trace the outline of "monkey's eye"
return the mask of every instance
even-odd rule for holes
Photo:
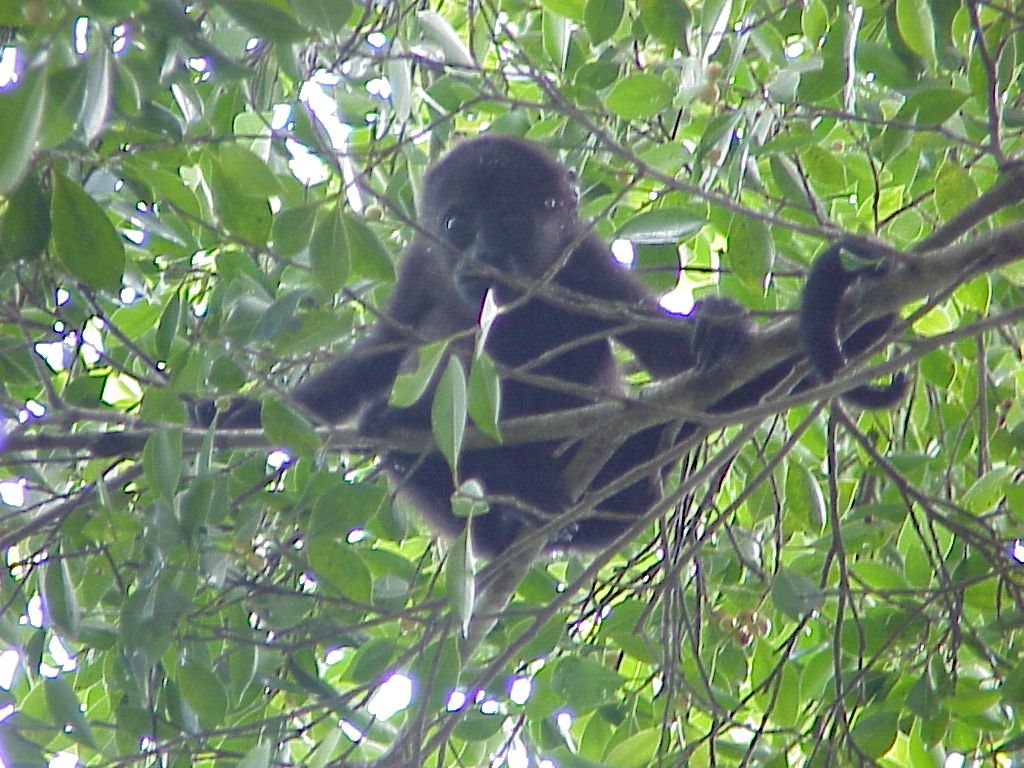
[[[448,241],[459,250],[463,250],[470,246],[475,238],[475,234],[472,217],[464,212],[456,209],[448,212],[444,219],[443,226],[444,234]]]

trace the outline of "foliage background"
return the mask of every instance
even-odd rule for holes
[[[1011,2],[574,0],[454,2],[32,0],[0,5],[2,59],[17,75],[0,93],[0,393],[7,445],[0,457],[0,540],[5,560],[0,589],[0,758],[6,766],[42,766],[55,756],[85,765],[351,765],[379,759],[397,737],[407,765],[705,766],[1008,765],[1021,758],[1022,652],[1022,400],[1020,175],[1024,18]],[[486,130],[524,134],[547,145],[578,173],[582,209],[604,237],[630,240],[645,278],[660,292],[675,286],[681,253],[692,291],[721,290],[769,319],[791,314],[808,262],[837,231],[869,233],[906,252],[938,230],[1003,244],[1000,268],[952,277],[926,304],[918,294],[888,296],[910,321],[898,364],[915,363],[911,397],[895,411],[852,415],[822,401],[774,406],[715,435],[688,462],[717,469],[682,487],[658,523],[618,551],[534,563],[495,630],[464,658],[457,647],[471,565],[433,545],[429,532],[391,501],[366,449],[340,430],[329,441],[280,406],[280,392],[350,340],[388,290],[411,227],[422,170],[458,137]],[[225,449],[186,426],[184,400],[244,391],[268,398],[263,421],[272,444],[289,447],[292,463],[268,455],[262,435],[234,435]],[[95,433],[122,426],[147,438],[144,449],[120,462],[89,455]],[[385,719],[381,694],[411,680],[411,705]]]

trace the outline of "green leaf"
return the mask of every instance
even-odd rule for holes
[[[232,292],[231,300],[227,305],[227,314],[219,330],[228,340],[242,344],[252,338],[253,330],[262,322],[270,306],[270,302],[262,291],[252,290],[252,285],[246,285],[246,294],[240,290]],[[246,282],[240,282],[240,287]]]
[[[294,331],[297,324],[296,314],[299,303],[308,296],[308,292],[304,290],[295,290],[284,294],[265,309],[252,331],[251,339],[258,342],[276,340],[280,335],[290,330]]]
[[[912,727],[909,740],[908,749],[910,764],[915,768],[943,768],[947,763],[947,754],[940,744],[926,744],[924,737],[924,725],[922,721],[917,721]],[[933,710],[930,717],[938,710]]]
[[[801,16],[801,27],[804,34],[812,46],[817,47],[819,41],[827,32],[829,25],[827,8],[822,0],[810,0],[804,6]]]
[[[390,281],[394,279],[395,274],[393,262],[387,250],[375,233],[361,217],[345,212],[343,215],[348,242],[352,270],[358,274],[371,279]]]
[[[571,36],[571,22],[560,14],[546,10],[542,15],[542,34],[543,50],[560,72],[565,69]]]
[[[252,152],[231,143],[221,147],[218,156],[207,158],[204,167],[211,192],[217,219],[230,235],[255,245],[264,245],[271,234],[272,216],[268,196],[278,189],[273,176],[268,174],[265,164]]]
[[[140,336],[147,331],[152,331],[160,320],[160,316],[162,311],[159,304],[151,304],[144,301],[137,301],[133,304],[118,308],[111,316],[111,320],[126,337],[131,338]]]
[[[558,660],[551,678],[552,688],[562,694],[567,702],[571,702],[575,712],[581,713],[589,711],[606,703],[622,682],[618,673],[593,658],[574,656],[567,656]]]
[[[105,379],[98,377],[78,377],[69,382],[62,392],[63,398],[68,404],[83,407],[99,407],[105,385]]]
[[[981,315],[987,314],[991,310],[992,294],[992,280],[988,274],[982,274],[959,286],[954,293],[955,299],[963,306]]]
[[[77,742],[84,744],[98,750],[88,723],[85,718],[78,699],[71,685],[64,676],[43,679],[43,688],[47,707],[54,722],[58,727],[58,732],[64,731]]]
[[[818,141],[813,132],[805,129],[796,129],[789,133],[771,138],[759,147],[752,148],[752,153],[756,155],[770,155],[774,153],[789,153],[800,150]]]
[[[67,559],[58,555],[47,560],[43,566],[42,594],[43,602],[47,617],[58,634],[65,639],[74,639],[78,636],[81,622],[81,611],[70,574]]]
[[[869,589],[878,591],[907,590],[911,587],[907,580],[899,570],[885,564],[868,560],[863,560],[850,565],[851,573]]]
[[[756,295],[764,294],[765,286],[765,277],[772,269],[774,262],[774,246],[768,226],[759,220],[749,216],[737,214],[733,216],[729,234],[728,266],[750,291]]]
[[[598,44],[607,40],[615,33],[622,21],[624,13],[624,0],[587,0],[584,16],[584,25],[594,44]]]
[[[220,167],[236,189],[244,192],[248,191],[254,194],[268,195],[281,191],[277,178],[271,170],[266,159],[248,147],[243,140],[225,143],[218,147],[216,156]]]
[[[8,768],[34,768],[49,765],[50,761],[39,746],[22,735],[20,725],[26,718],[16,712],[0,722],[0,744],[3,748],[3,758]],[[28,728],[36,728],[35,723]]]
[[[654,245],[635,244],[635,252],[634,267],[643,274],[643,280],[656,294],[663,294],[673,290],[678,285],[680,262],[680,251],[677,243]]]
[[[692,14],[687,4],[682,0],[639,0],[640,18],[646,29],[657,41],[673,48],[688,52],[687,40],[692,24]]]
[[[178,425],[183,424],[187,421],[185,407],[174,387],[151,387],[144,392],[140,414],[143,418],[156,422],[163,422],[168,425]],[[188,369],[191,365],[183,369],[183,376],[190,375]]]
[[[96,46],[94,50],[90,50],[86,66],[86,76],[85,85],[78,122],[79,129],[86,143],[91,143],[101,136],[106,127],[113,102],[114,90],[114,79],[113,56],[107,46]]]
[[[497,713],[486,713],[478,710],[468,712],[465,717],[461,720],[454,730],[456,738],[480,742],[490,739],[499,733],[505,718]]]
[[[638,731],[624,739],[614,741],[614,745],[603,762],[609,766],[616,768],[644,768],[658,763],[656,755],[663,738],[663,730],[659,727],[653,727]]]
[[[485,352],[475,357],[472,362],[468,386],[468,414],[477,428],[497,441],[502,441],[498,422],[501,398],[501,383],[492,359]]]
[[[922,739],[925,744],[939,744],[946,736],[949,729],[951,718],[949,710],[944,707],[939,707],[926,719],[921,721],[921,735]]]
[[[475,559],[472,546],[472,529],[473,521],[471,516],[460,534],[449,549],[445,567],[445,582],[447,599],[460,623],[462,635],[467,637],[473,616],[476,598]]]
[[[900,34],[907,45],[914,53],[928,61],[935,60],[935,40],[934,25],[930,3],[919,0],[896,0],[896,14]]]
[[[785,568],[780,568],[773,582],[772,589],[772,598],[778,609],[791,618],[798,620],[803,618],[807,614],[820,608],[823,603],[824,595],[817,585],[801,573]]]
[[[159,319],[156,330],[154,346],[158,355],[163,359],[167,359],[170,355],[173,343],[177,337],[180,326],[182,314],[182,307],[181,296],[177,293],[173,293]]]
[[[825,528],[826,504],[820,486],[812,472],[804,465],[793,462],[787,465],[785,491],[785,510],[787,522],[796,523],[805,531],[817,535]]]
[[[238,764],[238,768],[269,768],[270,764],[271,749],[270,742],[261,740],[246,753]],[[340,735],[342,731],[340,728],[335,731]]]
[[[922,719],[926,719],[932,715],[940,705],[940,700],[931,673],[930,666],[926,666],[925,670],[911,689],[907,697],[907,703],[909,710]]]
[[[166,501],[171,501],[181,478],[182,466],[182,429],[161,428],[155,431],[147,440],[143,450],[143,466],[147,479]]]
[[[800,155],[803,166],[811,182],[822,191],[833,192],[844,189],[847,184],[846,169],[842,162],[831,152],[820,146],[810,146],[801,150]]]
[[[981,689],[977,680],[961,680],[957,681],[957,686],[955,694],[943,698],[944,705],[948,707],[954,718],[960,719],[976,715],[982,715],[987,713],[999,704],[1002,699],[1002,692],[997,689]]]
[[[355,549],[343,538],[339,540],[319,536],[307,544],[309,561],[316,579],[329,592],[341,595],[355,602],[368,604],[372,601],[373,583],[373,576]]]
[[[977,515],[987,514],[993,511],[998,503],[1004,498],[1005,487],[1013,483],[1013,478],[1018,474],[1016,467],[1000,467],[990,469],[971,485],[963,495],[960,502],[964,508]]]
[[[896,712],[877,712],[859,717],[851,730],[851,736],[858,749],[866,758],[874,760],[882,757],[892,748],[897,736],[898,717]]]
[[[397,650],[396,644],[391,639],[377,638],[369,641],[359,648],[348,670],[347,677],[356,683],[367,683],[382,679],[387,673]]]
[[[261,422],[271,443],[284,446],[289,450],[300,456],[310,456],[320,449],[322,442],[311,425],[294,407],[274,397],[264,399],[261,410]]]
[[[315,696],[336,696],[336,690],[320,676],[316,664],[316,660],[310,647],[299,648],[288,654],[287,670],[302,688]]]
[[[881,138],[877,143],[880,145],[877,150],[880,157],[888,163],[897,158],[909,147],[914,134],[909,130],[894,124],[889,124],[884,128]],[[913,116],[912,121],[917,117]]]
[[[414,106],[412,76],[412,64],[410,60],[402,55],[404,52],[399,41],[395,40],[394,44],[393,55],[389,57],[386,63],[386,70],[388,81],[391,87],[391,101],[396,119],[401,123],[407,122]]]
[[[665,81],[653,75],[645,73],[637,73],[618,81],[612,88],[605,100],[607,107],[618,116],[629,120],[650,118],[669,104],[673,96],[673,90]]]
[[[271,232],[272,243],[275,250],[282,255],[293,256],[298,254],[309,246],[321,206],[317,204],[306,204],[282,210],[274,216]]]
[[[862,39],[858,41],[856,64],[860,72],[873,74],[879,83],[887,87],[904,90],[916,87],[918,78],[916,62],[919,61],[899,39],[899,43],[915,65],[897,53],[893,45],[880,42],[866,42]],[[894,33],[891,26],[887,23],[887,36],[898,38],[898,34]],[[895,25],[894,19],[890,24]]]
[[[440,14],[430,10],[417,11],[416,18],[420,25],[422,33],[425,39],[436,44],[442,52],[445,63],[456,66],[467,67],[474,66],[473,57],[460,36],[453,27],[450,21]]]
[[[320,496],[316,501],[307,528],[307,536],[311,539],[321,539],[340,545],[347,542],[349,534],[357,528],[365,528],[379,511],[386,495],[385,489],[378,485],[341,483],[334,481]]]
[[[728,111],[713,118],[708,124],[701,137],[695,155],[703,161],[710,159],[709,165],[714,166],[719,165],[733,143],[736,129],[743,115],[738,111]],[[720,157],[712,157],[712,151],[718,153]]]
[[[224,722],[228,709],[228,699],[226,690],[219,679],[209,667],[196,661],[188,661],[179,669],[178,680],[182,697],[197,716],[204,728],[215,728]]]
[[[179,515],[184,533],[189,537],[194,536],[201,528],[220,522],[228,513],[229,502],[223,478],[208,476],[199,477],[190,482],[180,500]]]
[[[936,306],[917,319],[912,326],[915,333],[926,336],[936,336],[952,331],[957,325],[956,319],[952,317],[950,309],[944,306]]]
[[[701,55],[703,60],[708,61],[717,50],[727,29],[732,7],[732,0],[705,0],[702,7],[701,24]]]
[[[585,18],[585,6],[586,0],[542,0],[541,5],[545,8],[567,19],[577,22],[584,22]]]
[[[952,219],[977,199],[980,193],[977,185],[970,173],[958,162],[947,160],[942,164],[935,178],[935,202],[940,215],[946,221]]]
[[[336,34],[344,31],[353,11],[353,5],[351,0],[289,0],[299,19],[308,29],[320,32],[327,31]]]
[[[307,768],[323,768],[332,763],[332,758],[336,757],[339,744],[345,735],[341,728],[332,728],[326,732],[323,738],[316,746],[304,762]]]
[[[434,395],[431,411],[431,426],[437,444],[453,472],[457,473],[459,456],[465,429],[467,410],[467,400],[465,373],[461,363],[457,357],[451,355]]]
[[[102,209],[83,188],[60,173],[53,173],[54,187],[51,204],[52,237],[55,255],[71,275],[94,288],[114,293],[120,289],[126,258],[123,241]]]
[[[485,514],[489,511],[489,506],[485,500],[485,491],[481,484],[476,479],[471,479],[462,483],[451,497],[452,513],[455,517],[468,519],[475,518]]]
[[[22,260],[33,261],[43,254],[51,234],[50,209],[50,199],[32,176],[27,176],[11,194],[0,222],[0,263]]]
[[[800,722],[803,698],[801,694],[801,680],[795,665],[790,664],[783,667],[772,719],[778,725],[784,728],[796,728]]]
[[[820,50],[822,67],[817,71],[806,71],[801,74],[798,89],[798,94],[801,100],[813,102],[825,101],[840,93],[846,84],[852,71],[845,47],[847,25],[840,22],[832,25],[825,41]]]
[[[299,25],[292,14],[286,12],[280,7],[257,0],[218,0],[218,4],[222,7],[241,24],[259,36],[285,44],[300,41],[307,37],[305,30]]]
[[[417,351],[418,361],[416,369],[410,373],[403,373],[397,377],[391,393],[390,404],[396,407],[409,407],[420,399],[433,379],[436,370],[448,346],[448,340],[444,340],[420,346]]]
[[[0,194],[7,194],[17,187],[30,166],[42,126],[46,97],[46,73],[40,69],[33,69],[24,73],[21,82],[12,87],[0,89]]]
[[[637,244],[657,245],[662,244],[675,244],[702,228],[706,222],[705,218],[685,209],[666,207],[640,213],[629,220],[619,231],[618,236]]]
[[[310,244],[310,262],[316,282],[328,293],[336,293],[345,283],[348,277],[350,261],[350,252],[344,216],[338,206],[319,211]]]
[[[897,120],[914,122],[918,125],[926,127],[936,125],[942,125],[954,115],[972,94],[948,88],[927,88],[913,94],[901,108],[897,114]]]
[[[808,194],[813,195],[813,190],[807,190],[804,185],[798,169],[790,158],[774,153],[770,158],[770,166],[775,183],[779,189],[779,194],[788,205],[803,209],[808,207]]]
[[[199,218],[202,214],[195,191],[186,184],[178,171],[168,169],[159,164],[147,161],[140,157],[130,156],[124,159],[123,170],[127,178],[131,179],[134,183],[148,189],[155,202],[171,204],[184,214]]]

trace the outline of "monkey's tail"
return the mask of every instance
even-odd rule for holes
[[[799,318],[802,336],[808,357],[823,382],[832,380],[837,372],[847,364],[849,355],[855,355],[867,349],[886,334],[894,321],[894,315],[887,315],[872,320],[860,326],[845,342],[841,341],[839,312],[842,299],[849,287],[860,278],[881,275],[888,269],[888,265],[875,259],[872,254],[863,254],[848,243],[838,241],[814,261],[804,286]],[[906,391],[906,376],[899,372],[888,385],[859,385],[844,392],[841,397],[849,403],[867,409],[891,408],[902,399]],[[848,269],[844,266],[842,254],[845,249],[858,258],[873,258],[872,264],[856,269]]]

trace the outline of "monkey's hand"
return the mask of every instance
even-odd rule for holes
[[[359,432],[364,435],[378,438],[385,437],[394,430],[430,431],[430,397],[424,398],[410,407],[402,408],[391,406],[385,397],[379,397],[368,404],[359,419]]]
[[[691,350],[696,368],[704,370],[712,368],[731,356],[747,348],[753,331],[753,322],[747,310],[733,300],[716,295],[697,302],[691,316],[695,324],[691,344]]]
[[[224,428],[249,428],[261,426],[261,402],[245,398],[236,397],[230,400],[230,404],[226,410],[222,410],[218,419],[218,426]],[[190,417],[193,424],[200,427],[209,427],[218,411],[218,401],[209,400],[195,402],[190,408]]]

